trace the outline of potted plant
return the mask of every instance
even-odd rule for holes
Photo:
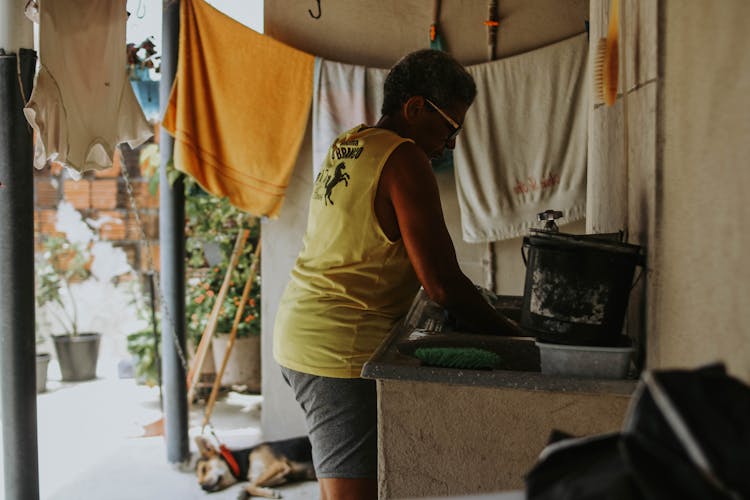
[[[186,298],[187,338],[191,350],[197,347],[204,332],[212,309],[225,275],[238,231],[244,228],[250,229],[250,234],[238,264],[232,275],[232,282],[221,309],[216,331],[201,371],[202,375],[214,374],[223,359],[228,338],[254,256],[253,251],[258,243],[260,235],[259,219],[248,215],[230,204],[226,198],[219,198],[206,193],[191,176],[184,176],[185,201],[186,269],[187,279]],[[245,385],[250,392],[260,392],[260,274],[258,269],[249,297],[245,303],[234,346],[222,379],[224,385]],[[150,192],[155,193],[158,186],[159,176],[158,167],[159,161],[158,144],[142,149],[140,161],[142,171],[151,173]],[[167,165],[167,179],[172,183],[181,174],[171,165]]]
[[[75,296],[72,291],[72,284],[86,280],[91,275],[90,268],[92,257],[87,247],[82,244],[72,242],[63,236],[53,235],[46,236],[42,246],[43,252],[37,262],[37,305],[47,311],[54,319],[61,334],[52,335],[53,343],[64,381],[81,381],[95,378],[101,334],[80,331],[78,321],[79,313]]]
[[[39,351],[37,347],[36,358],[36,392],[41,393],[46,392],[46,385],[48,366],[51,357],[49,352]],[[38,346],[42,344],[45,339],[36,328],[36,345]]]
[[[239,321],[235,341],[222,378],[222,386],[245,386],[249,392],[260,392],[260,278],[256,275]],[[196,346],[204,330],[224,278],[226,264],[207,269],[202,275],[194,275],[188,281],[186,304],[188,312],[188,332]],[[221,366],[236,313],[241,304],[243,290],[249,275],[252,256],[252,251],[248,255],[244,255],[233,272],[229,288],[220,310],[215,334],[212,340],[213,365],[217,368]]]
[[[152,277],[148,272],[145,276],[151,290],[150,308],[144,304],[143,281],[131,288],[132,298],[130,303],[136,312],[136,316],[146,324],[133,332],[128,334],[126,338],[126,348],[132,358],[132,364],[136,383],[146,385],[150,387],[161,384],[160,371],[161,367],[160,354],[160,323],[160,314],[156,311],[155,286]]]
[[[193,345],[197,346],[204,331],[227,270],[238,231],[242,229],[250,229],[250,234],[237,266],[233,271],[229,288],[219,313],[218,321],[212,343],[209,364],[218,370],[224,357],[229,336],[254,257],[254,250],[259,241],[260,231],[258,219],[251,217],[229,204],[228,199],[215,197],[204,193],[193,179],[186,178],[186,231],[187,267],[188,277],[186,295],[187,323],[188,337]],[[249,392],[260,392],[260,275],[256,274],[238,326],[236,339],[222,378],[222,386],[245,386]]]
[[[130,334],[127,337],[127,350],[133,357],[133,363],[135,370],[135,379],[137,383],[146,385],[150,387],[158,385],[160,380],[159,373],[160,368],[159,357],[160,335],[155,335],[152,325],[146,328]]]

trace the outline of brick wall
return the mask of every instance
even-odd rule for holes
[[[101,171],[84,173],[80,180],[72,180],[60,164],[51,163],[41,170],[35,170],[34,176],[35,196],[35,236],[38,244],[41,235],[55,234],[56,209],[61,200],[66,200],[82,213],[83,217],[95,220],[105,219],[100,228],[100,237],[123,249],[133,269],[144,271],[148,269],[147,249],[141,240],[141,235],[136,216],[132,209],[122,170],[126,169],[132,184],[139,218],[151,248],[153,264],[158,271],[159,253],[158,194],[152,195],[148,188],[149,178],[141,171],[140,160],[141,152],[147,145],[152,143],[154,139],[134,150],[124,144],[117,149],[112,167]]]

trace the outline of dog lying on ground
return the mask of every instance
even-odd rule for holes
[[[290,482],[316,479],[312,458],[311,444],[307,436],[275,441],[265,442],[250,448],[238,450],[230,450],[222,445],[218,450],[203,436],[197,436],[195,440],[200,454],[196,464],[196,471],[200,485],[206,492],[215,492],[226,488],[238,482],[246,480],[250,482],[238,497],[243,500],[253,496],[268,498],[281,498],[280,494],[271,488]]]

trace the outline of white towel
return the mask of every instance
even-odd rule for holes
[[[340,63],[316,58],[315,63],[313,98],[313,179],[317,176],[326,153],[335,138],[341,133],[359,124],[374,125],[379,118],[383,96],[383,85],[389,70]]]
[[[458,138],[455,153],[455,174],[461,216],[463,239],[471,243],[495,241],[521,236],[536,224],[536,214],[547,209],[564,210],[565,223],[577,220],[585,216],[587,144],[587,40],[584,33],[549,46],[516,56],[468,67],[477,84],[478,96],[466,116],[463,133]]]

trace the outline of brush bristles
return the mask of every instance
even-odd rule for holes
[[[493,352],[485,349],[470,347],[419,347],[414,352],[414,356],[420,360],[424,365],[450,368],[473,369],[492,369],[500,365],[500,356]]]
[[[610,106],[614,105],[617,95],[619,60],[619,55],[617,39],[616,38],[612,41],[608,40],[607,47],[607,56],[605,60],[605,65],[603,71],[604,80],[602,84],[602,90],[604,94],[604,101]]]
[[[604,86],[604,68],[606,63],[607,49],[607,42],[606,38],[600,38],[596,46],[593,77],[594,77],[593,86],[593,97],[596,104],[600,104],[605,102]]]
[[[606,103],[609,107],[616,102],[618,81],[618,66],[619,62],[617,41],[611,42],[606,38],[601,38],[597,43],[594,68],[593,96],[596,104]]]

